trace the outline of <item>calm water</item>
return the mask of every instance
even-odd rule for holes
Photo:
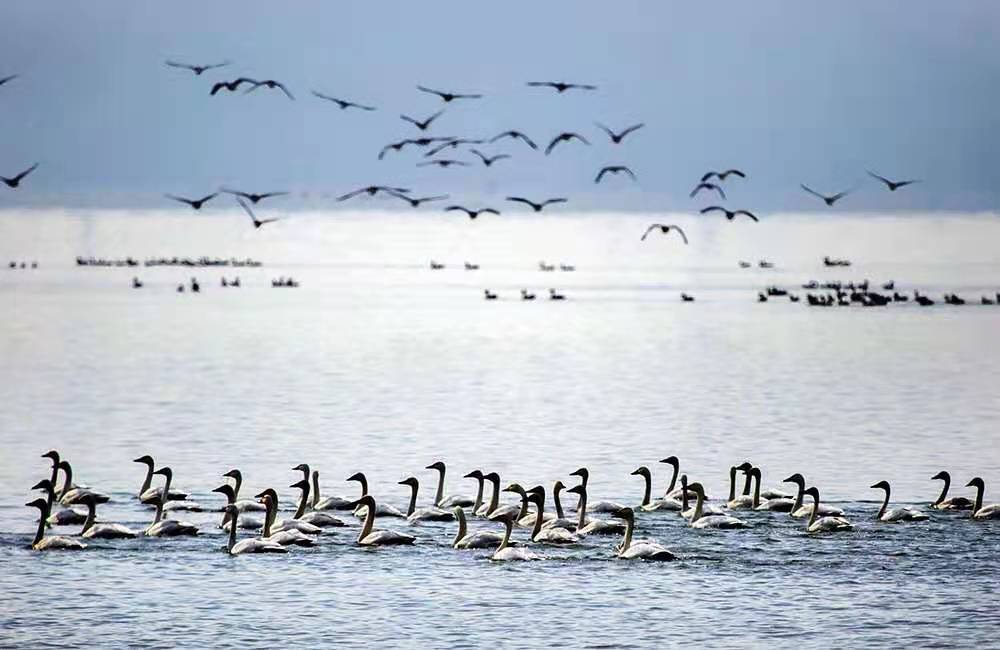
[[[937,496],[936,471],[951,470],[957,495],[972,475],[984,476],[988,502],[1000,501],[1000,369],[995,358],[1000,306],[817,309],[778,300],[758,305],[755,292],[771,283],[794,288],[806,280],[896,280],[897,291],[958,292],[970,299],[1000,291],[1000,220],[992,216],[773,217],[760,224],[699,221],[689,217],[604,215],[461,220],[431,215],[300,215],[253,232],[239,215],[109,214],[0,215],[0,352],[6,376],[0,420],[0,644],[274,645],[278,641],[399,644],[405,646],[536,646],[563,640],[579,646],[752,645],[996,645],[1000,525],[935,513],[926,524],[874,525],[878,479],[892,482],[894,502],[921,505]],[[726,532],[692,531],[673,513],[640,514],[639,535],[656,537],[683,558],[666,565],[611,560],[611,539],[591,538],[579,548],[546,550],[547,561],[515,566],[494,566],[483,552],[452,551],[450,524],[425,524],[414,548],[363,550],[351,546],[357,527],[324,534],[319,547],[278,556],[226,557],[212,512],[185,517],[204,526],[199,539],[98,542],[80,555],[27,551],[34,524],[27,487],[50,472],[40,454],[51,447],[73,462],[77,480],[114,495],[100,516],[138,528],[151,516],[133,500],[144,470],[129,460],[146,452],[175,470],[175,484],[208,505],[222,502],[210,491],[233,466],[245,474],[244,496],[273,485],[290,504],[295,463],[307,462],[321,471],[325,494],[356,495],[344,477],[363,469],[379,499],[404,507],[409,491],[395,482],[413,473],[423,481],[422,504],[432,497],[434,473],[421,468],[439,458],[449,463],[449,493],[473,491],[461,475],[476,467],[531,485],[563,478],[582,464],[591,467],[591,496],[638,504],[643,483],[628,472],[649,464],[660,492],[670,475],[656,460],[672,454],[715,495],[725,493],[728,467],[747,459],[763,467],[766,487],[797,470],[848,511],[857,531],[824,537],[806,536],[801,520],[750,512],[751,530]],[[75,268],[74,256],[252,256],[266,263],[261,269],[220,270]],[[693,242],[686,248],[671,236],[637,240],[649,221],[677,222]],[[521,287],[566,292],[565,303],[516,300]],[[176,294],[174,287],[194,274],[203,282],[202,294]],[[576,264],[574,273],[536,271],[542,260]],[[269,280],[284,274],[301,280],[299,289],[271,289]],[[822,255],[851,258],[851,269],[822,269]],[[737,268],[738,259],[775,261],[774,270]],[[221,274],[240,274],[243,289],[220,289]],[[38,270],[6,270],[12,259],[39,260]],[[482,288],[501,292],[500,302],[482,301]],[[147,283],[141,292],[127,287],[136,273]],[[480,263],[481,271],[460,270],[464,260]],[[680,290],[696,295],[693,305],[678,300]],[[431,258],[449,265],[430,272]]]

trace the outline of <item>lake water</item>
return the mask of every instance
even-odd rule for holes
[[[1000,308],[977,303],[1000,290],[1000,219],[990,215],[766,215],[760,224],[664,215],[571,215],[462,219],[414,213],[295,214],[255,231],[238,214],[116,213],[6,213],[0,216],[0,352],[5,374],[0,425],[0,644],[200,646],[346,643],[428,647],[535,647],[561,641],[575,646],[772,645],[807,647],[894,645],[997,646],[1000,525],[937,512],[924,524],[884,525],[871,520],[882,496],[867,486],[888,479],[895,503],[925,505],[941,487],[928,477],[948,468],[956,495],[973,475],[986,479],[988,503],[1000,500],[1000,371],[996,348]],[[321,471],[325,494],[358,494],[346,476],[364,470],[377,498],[404,507],[409,491],[395,482],[413,473],[422,480],[421,504],[431,499],[435,473],[422,468],[437,459],[449,463],[449,493],[474,492],[464,473],[476,467],[530,485],[562,479],[582,464],[591,468],[590,497],[638,504],[643,482],[629,472],[647,464],[661,493],[670,474],[658,460],[672,454],[715,495],[725,495],[729,466],[748,459],[763,468],[766,487],[800,471],[855,522],[856,532],[809,537],[801,519],[747,512],[748,531],[692,531],[673,513],[640,513],[638,534],[657,538],[682,558],[666,564],[615,561],[609,538],[589,538],[581,547],[546,549],[547,561],[509,566],[489,563],[487,551],[454,552],[449,524],[422,524],[415,547],[365,550],[352,546],[357,526],[322,535],[319,547],[277,556],[227,557],[216,512],[186,516],[204,528],[199,538],[96,542],[82,554],[28,551],[37,513],[23,506],[50,465],[38,455],[54,447],[72,462],[76,480],[113,495],[100,517],[140,528],[152,514],[134,500],[144,469],[130,460],[146,452],[174,469],[175,485],[216,507],[222,472],[238,466],[245,475],[244,497],[273,485],[290,504],[301,461]],[[802,282],[866,279],[932,295],[954,290],[970,301],[965,307],[812,308],[780,299],[758,304],[756,292],[771,284],[797,290]],[[77,268],[74,257],[251,256],[265,263],[257,269]],[[681,224],[692,244],[659,233],[638,241],[647,224],[656,221]],[[575,272],[539,272],[538,261],[576,265]],[[852,259],[849,269],[824,269],[823,255]],[[773,260],[775,269],[739,269],[738,260]],[[201,294],[174,291],[193,275],[203,283]],[[273,290],[270,280],[293,275],[301,287]],[[8,260],[38,260],[37,270],[6,269]],[[218,280],[239,274],[243,287],[223,290]],[[563,303],[544,299],[550,287],[568,295]],[[520,301],[521,287],[539,292],[539,301]],[[482,300],[485,287],[501,294],[497,302]],[[134,274],[146,283],[140,291],[128,287]],[[500,529],[477,519],[472,527]]]

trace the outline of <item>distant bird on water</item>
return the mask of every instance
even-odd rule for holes
[[[441,159],[418,163],[416,165],[421,167],[426,166],[437,166],[443,168],[447,168],[453,166],[469,166],[470,163],[462,161],[450,159]]]
[[[644,241],[650,233],[658,229],[661,233],[666,234],[673,230],[679,233],[686,245],[689,243],[685,233],[680,227],[672,224],[657,224],[659,223],[650,225],[642,236],[640,241]]]
[[[712,183],[700,182],[692,191],[689,196],[692,198],[696,196],[702,189],[709,190],[716,190],[722,199],[726,200],[726,195],[720,186]]]
[[[417,120],[404,114],[400,114],[400,118],[415,125],[419,130],[423,131],[427,130],[430,126],[444,111],[440,110],[422,121]]]
[[[917,180],[892,181],[871,171],[866,171],[869,175],[885,184],[890,191],[894,192],[900,188],[916,183],[921,182]]]
[[[247,89],[243,94],[247,94],[254,91],[263,86],[272,89],[280,89],[290,100],[295,100],[294,96],[285,85],[278,81],[268,79],[270,80],[254,81],[252,87]]]
[[[10,188],[18,188],[22,180],[36,169],[39,165],[39,163],[35,163],[30,167],[11,178],[0,176],[0,181],[1,181]]]
[[[537,213],[541,212],[543,208],[551,204],[565,203],[569,200],[565,198],[554,198],[548,199],[540,203],[537,203],[522,197],[508,196],[505,200],[512,202],[518,202],[529,206]]]
[[[571,132],[564,132],[552,139],[545,151],[545,155],[549,155],[554,148],[561,142],[568,142],[574,139],[576,139],[587,145],[590,145],[589,141],[577,133]]]
[[[729,169],[722,172],[714,171],[710,171],[706,173],[701,177],[700,182],[705,182],[714,177],[720,179],[718,180],[723,181],[730,175],[734,175],[742,178],[746,178],[746,175],[741,171],[737,169]]]
[[[230,81],[221,81],[214,84],[209,94],[212,96],[216,95],[219,91],[224,89],[234,93],[243,83],[255,84],[258,82],[252,78],[241,77]]]
[[[644,127],[644,123],[641,123],[628,127],[620,132],[616,133],[606,126],[598,122],[594,124],[607,133],[611,140],[615,144],[620,144],[627,135]]]
[[[375,107],[364,105],[350,101],[340,99],[312,90],[311,94],[318,98],[334,103],[342,110],[345,110],[349,108],[357,108],[366,111],[376,111]]]
[[[457,99],[475,99],[482,98],[482,94],[463,94],[446,92],[432,89],[419,85],[418,84],[417,89],[423,92],[439,96],[445,103],[449,103]]]
[[[833,207],[836,202],[849,194],[851,190],[847,190],[828,196],[821,194],[802,184],[799,186],[806,192],[823,200],[827,206]]]
[[[484,165],[484,166],[489,167],[498,160],[507,159],[511,157],[509,154],[499,154],[491,157],[484,154],[475,148],[471,148],[470,151],[478,157],[480,158]]]
[[[445,208],[445,211],[461,211],[467,214],[468,217],[473,220],[477,218],[480,214],[487,213],[493,214],[499,216],[500,212],[491,208],[485,208],[477,210],[473,210],[457,205],[453,205]]]
[[[399,193],[390,191],[388,193],[395,197],[406,201],[414,208],[419,207],[422,203],[443,200],[449,198],[449,196],[445,195],[426,197],[413,198]]]
[[[198,199],[190,199],[170,194],[165,194],[164,196],[170,199],[187,204],[188,205],[195,210],[200,210],[205,203],[216,197],[219,193],[213,193]]]
[[[551,87],[561,94],[571,89],[592,90],[596,90],[597,86],[586,84],[581,84],[561,82],[541,81],[543,82],[535,81],[531,82],[527,82],[526,86],[533,87]]]
[[[264,224],[278,221],[278,218],[260,219],[257,218],[250,207],[241,197],[237,197],[236,200],[252,220],[255,229],[259,229]]]
[[[720,206],[709,206],[700,211],[701,214],[705,214],[716,211],[724,212],[727,219],[731,221],[738,215],[744,215],[756,222],[760,220],[755,215],[746,210],[738,210],[732,211]]]
[[[14,74],[6,77],[0,78],[0,86],[2,86],[15,79],[19,77],[19,75],[18,74]]]
[[[623,165],[614,165],[612,166],[605,166],[599,171],[594,181],[595,184],[600,183],[603,177],[608,173],[615,174],[625,173],[627,175],[634,181],[638,180],[631,169]]]
[[[290,193],[286,191],[280,191],[261,193],[250,193],[223,188],[220,191],[230,194],[249,200],[253,205],[264,199],[274,197],[286,195]]]
[[[215,64],[199,65],[194,65],[167,60],[164,64],[168,66],[181,69],[186,69],[192,71],[197,76],[199,76],[208,70],[227,66],[232,63],[229,61]]]
[[[519,139],[523,141],[533,149],[537,150],[538,148],[535,142],[534,142],[527,136],[521,132],[516,130],[509,130],[501,133],[489,140],[489,143],[494,143],[499,140],[504,138]]]
[[[336,198],[336,201],[343,201],[365,193],[366,193],[370,196],[375,196],[378,192],[402,194],[408,194],[411,190],[404,188],[371,185],[345,194]]]

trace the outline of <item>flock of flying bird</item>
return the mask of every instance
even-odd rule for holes
[[[536,551],[540,546],[572,547],[591,535],[621,537],[611,550],[617,559],[672,560],[679,556],[652,538],[635,538],[637,514],[676,512],[694,529],[730,530],[750,527],[748,514],[758,518],[756,525],[763,525],[766,517],[779,513],[806,520],[805,530],[812,534],[848,531],[854,528],[842,509],[821,502],[819,490],[796,472],[782,481],[796,486],[795,492],[762,488],[762,470],[747,461],[729,468],[729,496],[719,505],[712,504],[701,483],[687,480],[675,455],[658,461],[671,467],[671,481],[660,499],[652,496],[652,472],[644,465],[630,473],[643,480],[642,502],[633,507],[609,501],[588,501],[589,470],[583,467],[569,474],[580,481],[569,489],[560,479],[552,484],[551,495],[554,512],[546,511],[547,491],[544,484],[526,488],[514,481],[503,487],[498,473],[473,470],[463,476],[477,481],[476,497],[445,496],[446,465],[438,460],[424,468],[438,473],[433,505],[418,507],[419,480],[412,475],[398,482],[411,490],[406,512],[373,498],[365,474],[355,473],[346,480],[360,484],[360,497],[320,496],[319,472],[302,463],[291,469],[303,475],[288,487],[299,490],[294,516],[278,519],[279,493],[271,487],[246,500],[239,497],[244,475],[236,468],[221,474],[228,481],[212,490],[226,499],[219,527],[229,533],[225,551],[232,555],[287,552],[292,546],[314,546],[322,532],[354,525],[333,512],[361,519],[356,544],[367,547],[409,545],[418,541],[414,535],[389,528],[375,528],[377,519],[394,518],[413,526],[426,522],[455,522],[458,528],[450,544],[455,549],[490,549],[492,561],[544,560]],[[97,520],[96,508],[111,497],[73,482],[73,467],[53,449],[41,456],[51,461],[51,474],[31,487],[46,494],[25,505],[39,510],[39,523],[30,547],[35,550],[78,550],[87,548],[86,539],[195,536],[200,532],[197,525],[170,516],[174,512],[208,510],[174,487],[171,467],[158,467],[148,454],[133,460],[145,467],[145,477],[134,498],[155,510],[152,523],[142,531]],[[1000,504],[983,505],[984,481],[977,476],[966,484],[975,490],[975,498],[948,495],[952,476],[944,470],[930,478],[943,481],[943,489],[929,508],[940,511],[965,511],[975,521],[1000,519]],[[875,517],[876,522],[899,523],[927,521],[929,513],[909,506],[890,508],[890,484],[881,480],[869,487],[883,492],[883,502]],[[83,525],[79,536],[45,536],[47,527]],[[469,532],[469,518],[478,517],[503,526],[502,531],[487,529]],[[568,519],[559,495],[564,491],[577,496],[576,515]],[[511,540],[516,528],[530,529],[526,540]],[[501,503],[504,492],[518,496],[519,503]],[[238,529],[260,531],[237,542]],[[610,515],[612,519],[593,518],[596,513]],[[742,493],[738,487],[740,471],[743,475]],[[163,479],[162,485],[152,485],[157,476]]]

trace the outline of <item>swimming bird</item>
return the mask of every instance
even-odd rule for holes
[[[650,233],[655,230],[659,229],[661,233],[666,234],[672,230],[678,232],[681,236],[686,246],[689,243],[685,233],[679,226],[671,224],[656,224],[653,224],[648,227],[640,239],[640,241],[644,241]]]
[[[668,486],[664,493],[663,498],[676,500],[680,499],[683,495],[684,490],[676,487],[679,474],[679,459],[673,455],[658,461],[661,463],[670,465],[672,469],[672,475]]]
[[[976,497],[971,516],[974,519],[982,520],[989,519],[1000,519],[1000,504],[996,503],[983,506],[983,500],[985,488],[983,479],[979,477],[975,477],[968,482],[966,487],[974,487],[976,490]]]
[[[326,512],[320,511],[305,512],[310,504],[310,499],[311,485],[309,480],[304,479],[288,486],[291,488],[298,488],[301,492],[297,508],[292,518],[297,521],[313,525],[321,528],[332,527],[342,527],[347,525],[344,521]]]
[[[290,194],[286,191],[276,191],[261,193],[249,193],[231,189],[221,188],[221,190],[219,191],[241,197],[249,201],[255,206],[260,201],[267,198],[282,196]]]
[[[813,497],[813,508],[806,525],[807,532],[812,533],[834,532],[852,530],[853,526],[848,520],[841,516],[824,516],[817,518],[817,513],[820,509],[820,495],[817,487],[811,487],[805,490],[805,494],[809,495]]]
[[[461,507],[455,506],[453,509],[454,517],[458,523],[458,527],[455,537],[452,542],[453,548],[464,550],[471,549],[494,548],[501,544],[503,540],[503,535],[492,531],[478,531],[470,533],[468,531],[465,513]]]
[[[700,483],[695,482],[688,485],[688,490],[694,493],[696,497],[696,503],[693,514],[690,520],[690,525],[692,528],[703,529],[710,528],[727,530],[743,528],[747,527],[747,523],[738,518],[723,514],[706,514],[704,502],[705,500],[704,489]]]
[[[45,537],[44,534],[47,520],[50,515],[50,509],[45,499],[39,498],[25,504],[26,506],[37,508],[40,513],[38,526],[35,535],[31,544],[31,548],[38,551],[51,550],[81,550],[87,548],[86,544],[78,540],[62,536],[55,536]]]
[[[427,130],[434,121],[443,114],[444,110],[440,110],[421,121],[408,116],[402,113],[399,117],[403,120],[411,123],[417,127],[421,131]]]
[[[231,61],[226,61],[219,63],[203,65],[194,65],[167,60],[164,65],[171,67],[190,70],[197,76],[202,75],[205,71],[223,67],[230,65]]]
[[[510,539],[513,529],[516,515],[513,512],[505,511],[495,513],[487,517],[491,520],[500,522],[504,524],[505,528],[503,536],[499,546],[490,558],[493,561],[527,561],[542,560],[544,558],[521,546],[515,547],[510,546]]]
[[[598,122],[594,124],[606,133],[614,144],[620,144],[626,136],[644,127],[644,123],[641,123],[630,126],[617,133],[613,131],[608,127]]]
[[[724,201],[726,196],[721,186],[713,183],[703,182],[699,182],[689,194],[691,198],[695,197],[701,190],[715,190]]]
[[[548,156],[554,148],[561,142],[569,142],[574,139],[578,140],[584,144],[590,145],[589,141],[579,134],[572,132],[562,132],[551,140],[544,153]]]
[[[414,208],[419,207],[422,203],[436,201],[444,200],[449,198],[449,195],[443,195],[417,198],[406,196],[406,195],[394,192],[387,192],[391,195],[407,202]]]
[[[563,301],[567,298],[564,294],[557,292],[554,288],[550,288],[549,291],[550,296],[550,300],[559,301]]]
[[[0,86],[2,86],[15,79],[21,76],[17,74],[13,74],[2,78],[0,78]]]
[[[499,160],[512,158],[509,154],[500,154],[490,157],[474,148],[470,148],[470,152],[478,156],[486,167],[490,167],[494,163]]]
[[[554,526],[542,526],[545,520],[544,505],[544,494],[539,492],[533,492],[528,497],[531,502],[535,504],[537,510],[534,516],[534,521],[530,537],[533,542],[554,545],[579,544],[580,538],[565,528]]]
[[[936,500],[932,503],[930,507],[942,510],[965,510],[972,509],[974,505],[973,500],[963,496],[947,497],[951,482],[950,472],[945,471],[941,471],[930,478],[933,480],[942,480],[944,483],[942,491]]]
[[[726,219],[732,221],[737,215],[744,215],[756,222],[760,221],[754,214],[746,210],[738,210],[732,211],[720,206],[710,206],[700,210],[701,215],[716,211],[720,211],[724,213],[726,217]]]
[[[890,497],[890,484],[884,480],[876,483],[869,487],[873,489],[882,489],[885,493],[885,497],[881,507],[875,517],[877,521],[887,522],[892,523],[903,522],[924,521],[929,519],[928,515],[908,507],[894,508],[890,510],[888,508]]]
[[[362,194],[367,194],[373,196],[380,192],[387,193],[408,194],[411,190],[404,188],[374,185],[361,188],[340,196],[335,199],[340,202]]]
[[[376,512],[376,516],[385,516],[401,518],[407,517],[396,508],[387,504],[378,504],[378,508]],[[368,483],[365,474],[361,472],[357,472],[346,479],[348,481],[357,481],[361,487],[361,498],[368,496]],[[356,517],[365,517],[367,513],[364,505],[358,505],[360,501],[354,501],[352,506]]]
[[[561,94],[571,89],[590,90],[597,90],[597,86],[586,84],[544,81],[532,81],[525,84],[530,87],[550,87],[556,90],[557,93]]]
[[[501,512],[511,512],[516,516],[515,519],[521,516],[522,511],[522,507],[499,503],[500,492],[504,491],[500,488],[500,476],[495,472],[491,472],[483,475],[484,481],[488,481],[492,484],[492,489],[490,501],[482,507],[476,510],[475,514],[486,517]]]
[[[616,517],[624,521],[626,527],[623,540],[616,548],[616,558],[629,560],[640,559],[655,561],[669,561],[677,558],[674,554],[654,540],[643,540],[632,543],[635,524],[633,509],[626,507],[612,513]]]
[[[32,486],[31,490],[45,490],[47,505],[50,513],[45,522],[50,526],[65,525],[80,525],[86,521],[86,511],[73,508],[63,508],[55,512],[51,512],[55,501],[55,489],[50,479],[44,479]]]
[[[121,524],[107,523],[103,523],[95,524],[96,520],[96,510],[97,500],[91,495],[86,495],[82,501],[88,507],[88,513],[80,534],[85,538],[117,539],[124,538],[133,538],[137,536],[136,532]]]
[[[434,505],[441,508],[446,508],[455,506],[466,507],[474,506],[474,500],[467,497],[463,497],[455,496],[445,497],[444,491],[445,491],[446,466],[442,461],[437,461],[425,467],[425,469],[434,470],[438,472],[438,477],[437,488],[434,501]]]
[[[276,80],[268,79],[269,80],[253,81],[251,87],[244,91],[244,95],[256,90],[261,87],[266,87],[270,89],[280,89],[291,101],[296,99],[284,84]]]
[[[205,203],[216,197],[219,194],[218,193],[212,193],[199,199],[190,199],[170,194],[164,194],[165,197],[188,205],[195,210],[200,210]]]
[[[419,85],[415,88],[423,92],[439,96],[445,103],[449,103],[457,99],[475,99],[482,98],[482,94],[468,94],[454,93],[436,90]]]
[[[277,542],[255,537],[249,538],[236,542],[236,527],[232,526],[229,530],[229,535],[226,550],[231,555],[237,555],[253,553],[286,553],[287,549]],[[237,507],[229,504],[226,508],[226,513],[232,517],[236,517],[238,513]]]
[[[542,523],[543,527],[557,527],[564,528],[570,531],[575,531],[577,524],[577,520],[571,520],[565,517],[560,498],[560,492],[566,487],[558,480],[553,483],[553,500],[555,513],[543,512],[543,519]],[[539,494],[544,502],[546,492],[544,486],[538,485],[528,490],[528,493],[535,493]]]
[[[88,496],[93,497],[97,503],[105,503],[109,501],[111,497],[81,486],[76,486],[72,481],[72,468],[69,462],[62,458],[59,463],[59,469],[63,471],[65,476],[61,490],[59,493],[60,503],[64,505],[71,505],[82,503],[84,498]]]
[[[892,181],[871,171],[866,171],[869,175],[885,184],[889,190],[893,192],[905,186],[921,182],[917,180]]]
[[[519,526],[524,527],[532,527],[535,522],[535,517],[530,510],[530,505],[532,502],[529,497],[528,491],[523,488],[520,484],[515,482],[508,485],[503,491],[506,492],[516,493],[520,498],[519,514],[515,523]],[[550,515],[551,519],[555,517]]]
[[[609,501],[599,501],[590,505],[587,509],[591,512],[606,513],[611,513],[625,507],[621,504]],[[586,467],[580,467],[569,475],[580,477],[582,486],[587,487],[589,483],[589,471]]]
[[[828,196],[819,193],[813,190],[804,184],[800,184],[801,188],[808,193],[821,199],[827,204],[825,205],[832,207],[840,199],[850,194],[850,190],[847,190]]]
[[[372,496],[364,495],[356,503],[358,512],[362,510],[366,513],[364,523],[357,539],[357,544],[365,546],[409,545],[414,543],[416,537],[389,529],[374,529],[374,525],[378,504]]]
[[[534,202],[526,198],[513,196],[506,196],[506,201],[522,203],[529,206],[537,213],[541,212],[543,208],[551,204],[565,203],[569,200],[565,198],[551,198],[539,203]]]
[[[532,149],[537,150],[538,148],[535,142],[523,133],[516,130],[509,130],[499,134],[488,141],[490,144],[494,143],[503,138],[518,139],[526,143]]]
[[[752,465],[748,471],[749,476],[754,482],[754,488],[752,498],[753,509],[759,511],[770,511],[786,513],[790,513],[794,506],[795,501],[792,495],[782,490],[772,488],[765,490],[761,490],[762,478],[761,469]],[[761,500],[763,496],[764,501]]]
[[[522,300],[528,301],[532,301],[536,299],[536,295],[534,293],[530,293],[527,289],[521,288],[521,296]]]
[[[0,176],[0,180],[8,187],[14,189],[18,188],[22,180],[36,169],[39,165],[39,163],[34,163],[30,167],[11,178]]]
[[[246,213],[251,219],[255,229],[258,229],[265,224],[275,222],[280,220],[276,218],[258,219],[250,207],[241,197],[237,197],[236,200]]]
[[[139,501],[145,504],[150,504],[152,499],[163,495],[162,487],[151,487],[152,478],[154,473],[155,465],[154,459],[148,455],[144,455],[132,461],[146,465],[146,474],[142,484],[138,492]],[[188,494],[177,490],[170,490],[167,494],[167,500],[187,500]]]
[[[578,519],[575,532],[578,536],[595,535],[616,535],[623,534],[627,526],[621,522],[610,521],[595,519],[588,520],[587,487],[583,482],[566,491],[578,495],[577,514]],[[620,511],[623,507],[611,511],[612,513]]]
[[[648,467],[644,466],[640,466],[629,474],[629,475],[640,476],[644,479],[644,493],[640,509],[644,511],[667,510],[681,510],[681,504],[673,499],[659,499],[654,501],[651,497],[652,487],[652,482],[651,473]]]
[[[220,524],[220,528],[227,530],[231,527],[233,519],[228,513],[226,509],[227,506],[234,506],[238,515],[235,520],[238,528],[253,530],[258,530],[263,528],[264,524],[264,520],[256,515],[249,514],[245,511],[241,509],[239,504],[236,499],[237,494],[232,485],[224,484],[213,489],[212,492],[223,494],[227,500],[226,506],[223,507],[224,516]],[[253,502],[255,506],[259,506],[260,510],[266,511],[266,506],[257,502]]]
[[[422,521],[450,521],[454,520],[454,516],[452,512],[436,506],[431,506],[418,509],[416,507],[417,498],[419,490],[419,481],[414,477],[409,477],[398,482],[401,485],[408,485],[411,489],[411,495],[406,515],[408,522],[412,524]]]
[[[230,81],[224,81],[216,82],[212,87],[209,95],[214,96],[220,91],[224,89],[230,92],[235,92],[243,83],[254,84],[259,83],[254,79],[245,77],[241,77]]]
[[[722,172],[714,171],[710,171],[706,173],[700,178],[700,182],[705,182],[714,177],[720,179],[718,180],[723,181],[730,175],[734,175],[740,178],[746,178],[746,175],[741,171],[737,169],[729,169]]]
[[[471,511],[474,515],[478,514],[483,505],[483,497],[485,481],[481,470],[475,469],[463,476],[463,478],[471,478],[477,481],[477,490],[475,499],[471,507]]]
[[[157,496],[145,502],[155,506],[156,509],[153,522],[145,529],[144,534],[150,537],[197,536],[199,531],[197,527],[189,522],[172,519],[163,519],[163,507],[164,503],[161,497]]]
[[[689,522],[694,520],[696,514],[698,514],[698,510],[696,506],[690,506],[690,496],[695,493],[690,489],[687,474],[682,474],[680,478],[681,506],[680,515]],[[700,514],[702,516],[717,515],[723,515],[727,513],[720,507],[706,503],[708,497],[704,496],[702,500],[703,504]]]
[[[321,498],[320,494],[319,471],[312,471],[313,497],[312,509],[315,511],[334,510],[349,510],[353,508],[352,503],[354,501],[341,496],[333,496]]]
[[[633,172],[629,167],[622,165],[614,165],[610,166],[605,166],[600,170],[595,178],[594,183],[596,184],[600,183],[603,177],[607,174],[618,174],[623,173],[628,175],[633,181],[637,181],[636,175]]]
[[[315,539],[310,535],[317,535],[321,532],[320,528],[294,520],[289,524],[283,521],[275,527],[278,504],[277,494],[273,489],[269,488],[256,495],[267,508],[260,539],[283,546],[311,547],[316,545]]]
[[[425,162],[417,163],[417,166],[423,167],[424,166],[438,166],[442,168],[447,168],[453,166],[470,166],[468,162],[451,159],[439,159]]]
[[[375,111],[376,107],[364,105],[350,101],[340,99],[312,90],[311,94],[316,97],[336,104],[341,110],[345,110],[349,108],[357,108],[366,111]]]
[[[790,514],[794,517],[800,518],[812,515],[814,511],[814,504],[803,505],[803,500],[806,493],[805,488],[805,479],[801,474],[795,473],[782,481],[796,484],[798,489],[796,494],[794,506]],[[838,508],[824,504],[819,504],[818,516],[826,516],[841,517],[844,515],[844,511]]]
[[[495,209],[489,208],[484,208],[477,210],[472,210],[462,206],[457,205],[453,205],[445,208],[445,212],[452,211],[461,211],[467,214],[469,218],[474,220],[481,214],[487,213],[499,216],[501,213]]]

